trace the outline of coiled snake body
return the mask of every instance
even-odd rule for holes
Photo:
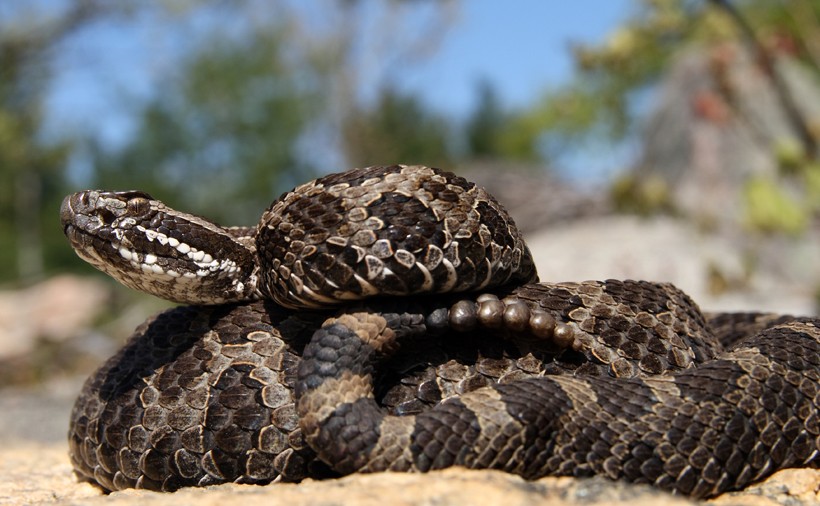
[[[88,380],[72,412],[69,439],[75,473],[110,490],[136,486],[166,490],[227,481],[256,483],[382,470],[425,471],[454,465],[507,470],[531,479],[546,475],[603,476],[641,482],[701,498],[740,488],[783,467],[816,466],[820,444],[819,416],[820,332],[814,319],[761,314],[703,314],[687,296],[671,285],[632,281],[537,283],[531,256],[509,216],[486,192],[461,178],[427,167],[392,166],[360,169],[315,180],[284,195],[265,212],[257,228],[224,228],[198,217],[173,210],[140,192],[83,192],[67,197],[60,212],[66,234],[81,257],[129,286],[192,306],[170,310],[143,324],[122,350]]]

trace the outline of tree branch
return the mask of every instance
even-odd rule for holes
[[[751,52],[757,55],[759,63],[770,80],[788,120],[796,131],[803,145],[807,155],[812,158],[816,158],[818,153],[818,143],[801,112],[783,77],[777,69],[769,52],[757,37],[753,29],[739,11],[727,0],[707,0],[712,4],[723,11],[730,17],[740,30]]]

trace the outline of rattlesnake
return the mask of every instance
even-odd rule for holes
[[[201,218],[172,210],[141,192],[81,192],[65,199],[61,212],[65,232],[81,257],[130,286],[182,303],[207,304],[174,309],[141,326],[126,346],[87,382],[72,412],[69,440],[76,474],[111,490],[134,486],[172,490],[180,486],[228,481],[257,482],[380,470],[427,470],[455,465],[502,469],[533,478],[548,474],[587,476],[595,474],[654,485],[699,498],[742,487],[783,467],[815,465],[820,445],[817,414],[820,367],[820,332],[817,320],[757,314],[704,316],[688,297],[671,285],[631,281],[536,283],[532,258],[509,216],[490,195],[461,178],[427,167],[392,166],[361,169],[314,180],[282,196],[265,213],[257,228],[223,228]]]

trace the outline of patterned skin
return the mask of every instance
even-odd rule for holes
[[[550,474],[584,476],[595,474],[646,483],[699,498],[742,487],[783,467],[815,465],[818,453],[818,320],[759,314],[702,315],[694,302],[671,285],[617,280],[576,283],[538,283],[530,253],[505,210],[483,190],[455,175],[424,167],[391,166],[360,169],[311,181],[276,200],[255,227],[223,228],[203,218],[174,210],[141,192],[84,191],[66,198],[60,211],[65,233],[80,257],[130,287],[193,306],[169,311],[141,326],[126,346],[87,381],[72,414],[69,439],[76,474],[109,490],[138,486],[163,490],[228,481],[256,483],[381,470],[429,470],[455,465],[508,470],[529,478]]]

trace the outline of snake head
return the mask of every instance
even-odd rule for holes
[[[86,190],[67,196],[62,203],[60,213],[63,230],[78,256],[125,285],[175,302],[199,304],[212,304],[256,298],[256,264],[252,236],[255,230],[245,228],[227,229],[201,217],[174,210],[142,191],[116,191]]]

